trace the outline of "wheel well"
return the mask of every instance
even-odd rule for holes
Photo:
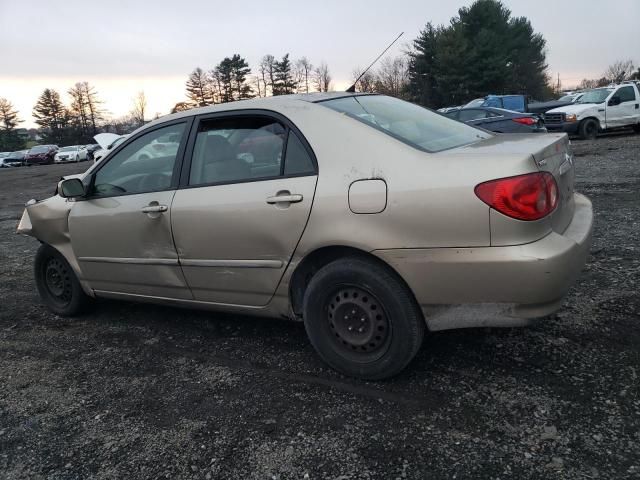
[[[584,124],[586,121],[590,120],[594,120],[596,123],[598,127],[598,130],[601,130],[601,126],[598,118],[594,117],[586,117],[580,121],[580,125]]]
[[[353,247],[343,246],[330,246],[328,247],[323,247],[308,254],[297,266],[291,278],[289,289],[290,298],[293,311],[296,315],[301,315],[304,296],[306,289],[316,272],[326,265],[340,258],[349,257],[357,257],[380,265],[388,270],[400,280],[405,286],[416,302],[413,292],[400,275],[388,264],[378,257],[368,252]]]

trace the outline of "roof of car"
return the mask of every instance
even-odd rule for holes
[[[328,100],[348,97],[368,95],[376,95],[367,93],[335,92],[318,92],[316,93],[311,93],[284,95],[256,98],[213,105],[191,109],[164,116],[141,127],[145,129],[149,126],[164,123],[176,119],[197,115],[234,110],[247,109],[276,109],[283,106],[294,104],[301,101],[312,103],[316,103]]]

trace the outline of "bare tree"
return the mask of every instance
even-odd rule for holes
[[[249,83],[253,88],[256,93],[256,97],[266,97],[266,85],[262,80],[260,75],[252,75],[249,79]]]
[[[269,94],[273,94],[273,88],[276,81],[275,77],[276,71],[276,61],[274,55],[267,54],[263,58],[260,64],[259,69],[260,74],[265,88],[265,97]]]
[[[376,83],[376,91],[392,96],[401,98],[406,94],[409,81],[409,76],[408,63],[404,57],[397,57],[395,58],[385,58],[381,63],[378,73]]]
[[[373,93],[375,92],[376,82],[376,74],[370,70],[363,75],[362,76],[362,71],[359,67],[353,71],[352,75],[353,81],[356,85],[356,90],[360,92]]]
[[[192,108],[192,105],[188,102],[177,102],[171,110],[170,112],[171,114],[179,112],[188,110]]]
[[[634,68],[633,60],[619,60],[614,63],[608,67],[603,76],[611,82],[615,83],[619,83],[632,75]]]
[[[320,66],[315,68],[313,71],[313,84],[317,91],[322,92],[328,92],[331,88],[331,81],[332,79],[329,71],[328,66],[325,62],[321,62]]]
[[[313,66],[309,60],[305,56],[296,61],[295,71],[296,79],[298,83],[299,87],[299,91],[306,93],[310,93],[310,84],[311,76],[313,72]]]
[[[145,116],[147,104],[145,93],[141,89],[136,95],[133,99],[132,109],[130,113],[133,118],[139,125],[143,125],[145,122]]]

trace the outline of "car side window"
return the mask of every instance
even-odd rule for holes
[[[633,87],[631,86],[626,86],[621,88],[620,88],[616,94],[620,99],[620,103],[631,101],[635,101],[636,99],[635,91]]]
[[[474,109],[467,110],[461,110],[460,113],[459,120],[463,122],[481,119],[486,118],[486,113],[484,110]]]
[[[314,164],[312,159],[299,137],[291,129],[289,132],[286,151],[284,175],[292,175],[315,174],[315,169]]]
[[[97,172],[94,177],[92,196],[110,196],[167,190],[172,184],[175,163],[180,144],[185,128],[185,122],[156,129],[137,138],[126,145],[118,152],[101,168]]]
[[[189,177],[189,185],[200,185],[238,182],[264,178],[276,177],[280,175],[286,130],[282,124],[272,118],[243,116],[233,118],[205,120],[200,122],[195,142]]]

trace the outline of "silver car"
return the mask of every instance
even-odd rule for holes
[[[17,230],[43,242],[35,259],[36,284],[44,303],[58,315],[76,315],[96,297],[141,301],[304,321],[312,345],[328,364],[347,375],[379,380],[395,375],[408,365],[421,345],[425,331],[484,326],[520,326],[556,311],[583,267],[590,244],[593,218],[590,200],[574,191],[574,164],[569,142],[565,134],[495,135],[452,120],[424,108],[386,96],[336,93],[286,96],[237,102],[187,111],[164,117],[140,128],[85,173],[59,182],[57,196],[28,205]],[[167,152],[150,158],[139,154],[150,149]],[[171,140],[177,148],[154,147]]]

